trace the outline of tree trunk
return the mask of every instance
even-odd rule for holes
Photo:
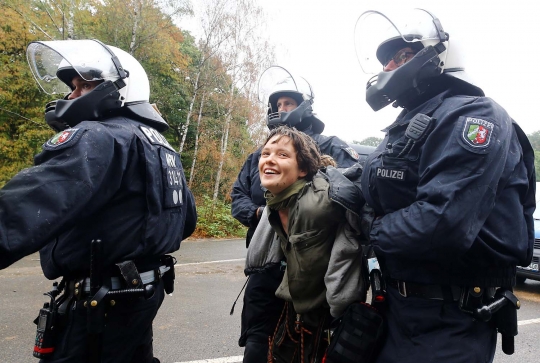
[[[198,85],[201,72],[201,64],[199,64],[194,87],[194,91],[190,104],[188,113],[186,119],[186,123],[178,130],[182,137],[179,148],[179,153],[182,153],[185,142],[187,135],[188,128],[190,123],[190,119],[192,114],[192,110],[195,102],[198,90]]]
[[[74,38],[74,13],[75,5],[74,0],[68,1],[68,7],[66,20],[67,24],[66,23],[67,33],[67,39],[69,40],[73,40]]]
[[[221,173],[223,168],[224,160],[227,149],[229,130],[232,116],[233,106],[232,108],[234,93],[234,82],[231,82],[228,104],[228,111],[226,114],[226,121],[224,127],[224,131],[221,140],[221,150],[220,160],[218,165],[218,169],[216,175],[216,182],[214,188],[213,198],[212,200],[214,205],[216,201],[219,193],[219,187],[221,179]],[[232,80],[235,81],[235,75],[233,75]]]
[[[134,20],[132,30],[132,35],[130,44],[129,49],[129,54],[133,55],[134,52],[136,47],[136,40],[138,28],[138,24],[141,17],[142,6],[141,1],[142,0],[135,0],[134,9]]]
[[[195,137],[194,153],[193,156],[192,164],[190,172],[190,176],[188,186],[190,189],[192,185],[192,181],[194,178],[194,173],[197,157],[199,141],[199,135],[202,116],[203,105],[204,105],[205,94],[203,93],[202,97],[198,116],[196,132]]]

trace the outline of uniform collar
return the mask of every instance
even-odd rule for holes
[[[392,128],[397,126],[401,126],[409,123],[409,122],[416,114],[420,113],[425,114],[429,116],[442,104],[445,99],[451,97],[453,94],[452,90],[446,90],[431,98],[417,107],[411,110],[403,109],[397,118],[395,122],[381,131],[386,132]]]

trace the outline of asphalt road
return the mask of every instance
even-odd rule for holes
[[[154,322],[154,354],[164,363],[176,362],[221,363],[241,362],[242,349],[237,344],[240,327],[240,315],[242,308],[242,294],[237,302],[234,315],[229,315],[231,307],[246,280],[243,274],[245,253],[244,240],[188,240],[183,242],[181,249],[174,254],[177,258],[175,291],[172,297],[167,296]],[[0,271],[0,357],[0,363],[17,363],[38,362],[32,355],[33,343],[35,336],[35,326],[32,322],[46,299],[42,294],[50,289],[51,283],[43,277],[39,264],[39,256],[35,254],[23,259],[7,269]],[[504,355],[498,346],[495,362],[506,363],[536,363],[540,354],[540,283],[528,280],[523,286],[518,287],[516,292],[523,305],[517,314],[520,322],[519,334],[516,338],[516,353],[511,356]]]

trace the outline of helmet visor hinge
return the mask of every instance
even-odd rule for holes
[[[113,82],[116,87],[118,90],[126,86],[126,84],[123,80],[122,78],[119,79]]]
[[[437,44],[433,47],[437,53],[438,54],[440,54],[446,50],[446,48],[442,42],[441,42]]]
[[[114,65],[115,65],[121,79],[127,78],[128,74],[123,68],[117,56],[115,54],[111,59]]]
[[[439,19],[434,17],[433,19],[433,23],[438,34],[439,40],[442,42],[446,41],[450,38],[449,37],[448,33],[444,32],[442,25]]]

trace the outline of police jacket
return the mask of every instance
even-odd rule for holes
[[[296,312],[301,314],[323,306],[329,306],[332,317],[339,317],[352,302],[361,300],[366,290],[365,275],[362,270],[362,251],[359,232],[354,229],[358,226],[358,216],[355,212],[363,202],[359,189],[349,180],[334,168],[329,167],[326,173],[320,171],[298,194],[295,202],[291,202],[288,214],[288,234],[284,234],[278,211],[270,209],[268,219],[280,241],[281,247],[287,261],[285,273],[281,284],[276,292],[276,296],[293,303]],[[342,204],[344,200],[348,201],[346,206]]]
[[[513,286],[516,265],[527,265],[531,259],[534,239],[532,214],[535,207],[534,154],[526,136],[502,107],[487,97],[465,95],[447,90],[433,97],[410,111],[404,110],[393,124],[387,128],[384,141],[366,161],[361,184],[367,203],[373,207],[378,217],[373,223],[370,236],[375,252],[387,277],[416,283],[470,286]],[[419,113],[432,118],[423,134],[406,133]]]
[[[4,268],[23,257],[39,250],[42,268],[46,277],[52,280],[61,276],[88,276],[90,257],[90,244],[92,239],[101,239],[104,245],[103,258],[105,267],[127,260],[134,260],[138,266],[156,267],[160,256],[178,249],[182,239],[187,238],[194,230],[197,218],[193,196],[187,187],[179,155],[156,130],[144,123],[121,115],[101,121],[85,121],[56,135],[43,145],[43,151],[35,157],[35,166],[21,171],[0,190],[0,268]]]
[[[250,154],[243,165],[233,186],[231,194],[232,201],[231,212],[233,217],[249,228],[247,233],[246,242],[246,247],[248,246],[259,220],[257,219],[256,212],[259,207],[264,207],[266,203],[263,190],[260,183],[258,164],[260,158],[261,148]],[[320,134],[315,134],[308,130],[303,131],[314,139],[319,146],[321,153],[331,155],[340,167],[347,167],[351,166],[358,161],[358,154],[346,143],[337,137],[333,136],[328,137]]]

